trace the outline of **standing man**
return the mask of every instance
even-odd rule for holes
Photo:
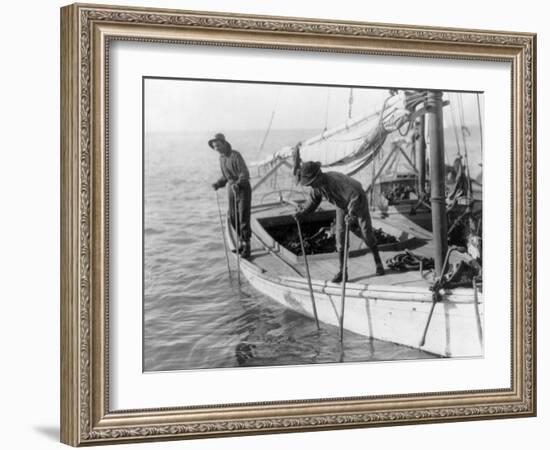
[[[251,230],[250,226],[251,188],[249,180],[249,171],[243,158],[239,152],[232,149],[231,144],[227,141],[223,133],[217,133],[214,137],[208,141],[208,145],[219,153],[219,158],[222,177],[211,185],[216,190],[223,187],[228,184],[228,191],[229,215],[231,222],[236,230],[236,217],[238,220],[241,248],[237,250],[245,258],[250,257],[250,246]],[[237,211],[235,211],[235,198],[237,202]]]
[[[376,274],[383,276],[385,272],[380,257],[376,239],[373,232],[366,194],[358,181],[349,176],[336,172],[330,172],[322,173],[320,162],[304,162],[301,167],[299,180],[302,185],[313,187],[309,199],[302,209],[296,213],[296,219],[300,219],[304,216],[315,211],[324,198],[337,207],[336,212],[336,244],[339,255],[339,270],[331,281],[335,283],[342,283],[344,263],[344,243],[345,223],[349,224],[351,230],[359,237],[363,239],[372,252],[376,266]]]

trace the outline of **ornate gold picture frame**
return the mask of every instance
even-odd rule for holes
[[[61,8],[61,441],[71,446],[285,432],[534,416],[536,412],[536,118],[536,35],[528,33],[441,28],[218,13],[75,4]],[[509,386],[496,388],[402,393],[390,395],[365,395],[361,392],[349,397],[272,400],[239,401],[226,404],[159,406],[152,408],[117,410],[111,404],[109,331],[111,327],[109,309],[110,268],[109,213],[110,160],[109,83],[110,46],[117,41],[261,49],[265,50],[340,54],[373,55],[479,62],[488,61],[507,63],[511,69],[511,150],[502,149],[506,157],[511,156],[511,184],[501,188],[511,191],[511,272]]]

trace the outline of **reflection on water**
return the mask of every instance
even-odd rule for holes
[[[433,356],[420,351],[372,339],[346,332],[342,347],[337,328],[323,324],[319,332],[313,320],[281,306],[269,298],[259,294],[248,285],[243,285],[241,295],[235,283],[231,284],[228,277],[215,195],[209,185],[219,177],[218,156],[206,145],[207,135],[147,135],[145,145],[144,184],[144,371],[251,366],[301,364],[426,358]],[[263,157],[247,149],[254,149],[263,135],[259,133],[233,133],[227,137],[249,162]],[[310,131],[272,134],[265,153],[310,134]],[[224,205],[226,195],[219,195]]]

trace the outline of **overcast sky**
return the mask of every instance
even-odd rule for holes
[[[221,129],[226,130],[267,129],[273,111],[275,110],[272,129],[318,129],[341,124],[348,116],[350,88],[341,87],[279,85],[270,84],[159,79],[145,79],[145,132],[210,132]],[[388,89],[353,88],[353,116],[370,113],[380,109],[388,93]],[[477,125],[478,121],[476,94],[462,94],[466,126]],[[450,100],[457,99],[453,93]]]

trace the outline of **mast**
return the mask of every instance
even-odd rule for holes
[[[418,171],[418,195],[420,199],[425,192],[426,174],[426,154],[425,127],[425,117],[423,114],[418,117],[416,122],[417,132],[415,138],[415,145],[416,167]]]
[[[350,88],[349,98],[348,103],[348,119],[351,119],[352,115],[352,110],[354,98],[353,100],[353,88]]]
[[[432,222],[433,237],[435,248],[435,253],[434,257],[435,265],[435,276],[438,277],[442,274],[444,261],[445,256],[447,252],[447,223],[445,197],[444,129],[443,124],[442,95],[442,91],[428,91],[426,105],[429,134],[430,150],[430,174],[431,196]]]

